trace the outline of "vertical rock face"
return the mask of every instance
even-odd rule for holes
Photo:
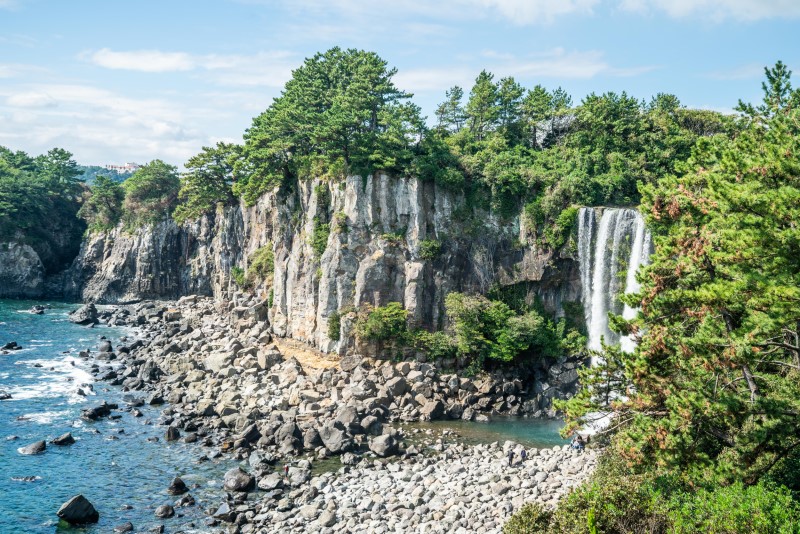
[[[444,296],[451,291],[484,293],[494,286],[511,287],[530,300],[538,299],[547,308],[559,314],[565,301],[580,301],[579,266],[569,255],[522,245],[529,233],[518,216],[502,221],[469,206],[463,196],[414,178],[395,178],[381,174],[364,178],[353,175],[342,182],[302,181],[283,191],[263,196],[254,206],[227,207],[184,227],[168,221],[127,235],[120,228],[104,235],[95,235],[85,241],[67,279],[66,294],[82,299],[107,303],[149,298],[172,298],[194,293],[230,300],[237,288],[231,277],[231,268],[247,269],[254,251],[270,246],[274,254],[274,272],[270,285],[263,284],[254,290],[269,304],[268,317],[275,334],[301,340],[327,352],[346,354],[353,351],[353,311],[365,304],[380,306],[395,301],[403,304],[415,326],[437,329],[444,326]],[[329,338],[328,320],[335,312],[341,315],[340,341]]]
[[[45,289],[44,277],[45,271],[42,261],[33,248],[28,245],[14,242],[0,243],[0,298],[36,298],[41,297]]]

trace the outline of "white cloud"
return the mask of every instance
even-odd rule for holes
[[[110,69],[131,70],[146,72],[158,72],[187,71],[195,68],[194,62],[188,54],[180,52],[164,52],[157,50],[143,50],[123,52],[112,51],[106,47],[91,54],[90,59],[96,65]]]
[[[770,18],[795,18],[800,17],[800,3],[796,0],[621,0],[619,5],[622,9],[634,12],[645,13],[655,10],[662,11],[674,18],[700,17],[718,22],[728,19],[743,21],[753,21]]]
[[[227,118],[225,114],[201,105],[192,106],[178,99],[146,98],[132,98],[91,86],[68,84],[57,84],[10,88],[0,88],[0,93],[5,109],[0,104],[0,112],[5,116],[4,127],[0,133],[0,144],[22,149],[34,154],[41,153],[55,146],[61,146],[74,153],[77,160],[83,163],[112,163],[116,161],[148,161],[157,157],[179,165],[211,140],[205,130]]]
[[[31,108],[40,108],[53,107],[57,106],[57,101],[49,95],[45,93],[26,93],[22,94],[13,94],[7,98],[7,104],[12,107]]]
[[[169,72],[203,71],[207,73],[210,81],[229,86],[253,86],[282,87],[291,75],[291,71],[299,60],[294,54],[282,51],[267,51],[249,55],[225,55],[215,54],[199,55],[182,52],[166,52],[157,50],[115,51],[106,48],[93,52],[80,55],[98,66],[106,68],[158,73]]]

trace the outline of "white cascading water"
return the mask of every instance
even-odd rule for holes
[[[578,255],[583,294],[583,303],[588,335],[588,349],[601,350],[601,339],[607,344],[619,343],[624,351],[631,352],[635,343],[627,336],[621,337],[609,329],[608,318],[609,312],[622,316],[627,319],[635,318],[636,310],[619,302],[619,296],[623,293],[631,293],[639,290],[636,274],[639,268],[647,264],[652,248],[650,233],[646,230],[643,217],[635,209],[603,208],[598,222],[595,208],[582,208],[579,213]],[[593,357],[592,366],[596,363]]]

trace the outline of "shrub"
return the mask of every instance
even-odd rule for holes
[[[361,338],[374,341],[403,340],[407,331],[406,322],[408,313],[399,302],[390,302],[385,306],[377,307],[362,313],[357,322],[356,327],[357,332]]]
[[[451,338],[445,332],[429,332],[425,330],[416,330],[412,337],[412,345],[415,349],[426,353],[428,357],[435,360],[454,357],[456,354],[456,347]]]
[[[314,217],[314,227],[311,239],[311,246],[317,258],[322,256],[327,246],[327,242],[330,234],[330,225],[321,221],[318,217]]]
[[[237,266],[233,266],[230,271],[231,276],[236,284],[241,288],[246,287],[247,281],[245,275],[245,271],[241,268]]]
[[[672,499],[669,515],[672,524],[670,531],[676,534],[686,534],[700,532],[711,534],[755,533],[772,534],[788,534],[800,532],[800,508],[788,489],[784,487],[775,488],[763,483],[745,488],[740,481],[730,486],[716,488],[712,491],[702,489],[693,494],[680,494]]]
[[[516,513],[515,513],[503,527],[503,534],[529,534],[544,533],[548,532],[550,521],[552,516],[552,512],[539,503],[527,503]]]
[[[339,341],[341,334],[341,314],[337,311],[333,311],[328,317],[328,333],[327,331],[328,338],[334,341]]]
[[[247,271],[247,277],[251,282],[264,281],[274,274],[274,254],[271,243],[259,248],[251,254],[249,264]]]
[[[422,259],[431,260],[435,259],[441,253],[441,249],[442,245],[439,241],[431,239],[426,239],[421,241],[419,247],[419,254]]]

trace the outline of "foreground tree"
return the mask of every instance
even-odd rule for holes
[[[652,265],[641,276],[643,291],[629,302],[641,306],[640,319],[620,326],[642,338],[633,355],[609,352],[608,365],[589,372],[586,379],[598,392],[601,383],[616,391],[603,397],[589,390],[566,406],[574,428],[586,420],[587,414],[608,411],[616,414],[615,425],[622,429],[615,441],[616,449],[631,462],[680,472],[694,483],[741,480],[752,485],[800,448],[800,191],[800,111],[793,104],[800,101],[800,94],[789,85],[790,72],[779,64],[768,72],[763,106],[740,105],[742,132],[733,138],[722,136],[701,139],[690,162],[692,171],[680,177],[670,176],[643,190],[643,206],[657,245]]]

